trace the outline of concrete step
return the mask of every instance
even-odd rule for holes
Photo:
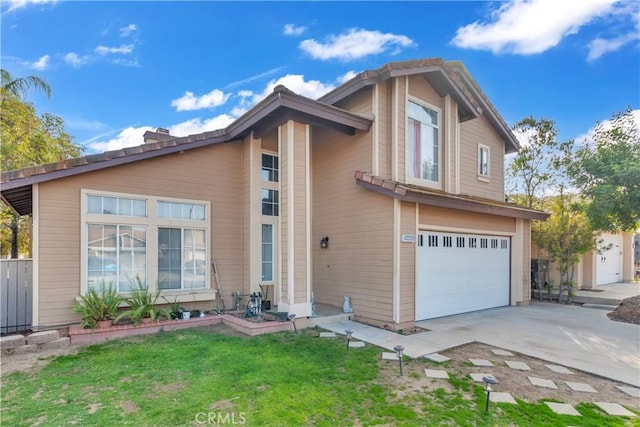
[[[621,299],[611,298],[596,296],[574,295],[572,299],[572,304],[590,304],[608,306],[614,306],[614,308],[618,306],[622,300]],[[558,296],[558,292],[551,292],[551,297],[552,301],[557,301]],[[542,301],[549,301],[549,297],[548,293],[544,292],[542,294]],[[538,294],[535,290],[532,294],[532,300],[538,300]],[[566,298],[566,291],[563,294],[563,303]]]
[[[610,305],[596,304],[586,303],[581,305],[583,308],[600,309],[602,310],[611,311],[615,310],[618,306]]]

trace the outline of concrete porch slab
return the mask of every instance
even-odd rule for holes
[[[527,371],[532,369],[526,364],[526,363],[518,361],[505,361],[505,364],[509,367],[516,370],[525,370]]]
[[[383,352],[382,355],[382,359],[385,360],[390,360],[397,361],[398,359],[397,354],[395,353],[387,352]]]
[[[517,404],[517,403],[513,398],[510,393],[506,392],[492,392],[490,395],[490,402],[499,403],[504,403]]]
[[[491,361],[484,359],[469,359],[471,363],[475,366],[491,367],[495,366]]]
[[[597,393],[597,391],[591,386],[589,384],[577,382],[569,382],[565,381],[566,385],[574,391],[590,393]]]
[[[451,360],[449,357],[442,355],[438,353],[434,353],[426,355],[425,354],[424,358],[433,362],[440,363],[442,363]]]
[[[548,388],[553,389],[558,389],[557,385],[551,380],[547,379],[543,379],[535,377],[528,376],[529,381],[534,385],[540,387]]]
[[[426,369],[424,370],[426,377],[431,378],[448,379],[449,377],[447,372],[443,370],[436,370]]]
[[[636,417],[636,414],[628,410],[621,405],[617,403],[599,402],[593,402],[609,415],[620,416],[632,417]]]

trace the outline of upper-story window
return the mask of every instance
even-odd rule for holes
[[[278,185],[279,177],[279,160],[277,155],[265,153],[262,153],[262,164],[261,168],[262,186],[261,193],[262,211],[262,215],[271,216],[279,216],[279,189]]]
[[[265,182],[279,182],[279,170],[278,157],[270,154],[262,153],[262,180]]]
[[[407,149],[408,153],[407,164],[407,172],[410,178],[425,180],[435,183],[439,183],[439,112],[434,109],[424,106],[409,100],[407,111],[408,120],[407,127]]]
[[[479,177],[489,178],[489,157],[490,151],[488,146],[482,145],[478,145],[478,173]]]

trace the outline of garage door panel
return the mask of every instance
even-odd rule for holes
[[[416,320],[432,318],[501,306],[509,304],[510,262],[509,238],[502,236],[492,236],[434,232],[420,232],[418,251],[418,275],[416,285]]]

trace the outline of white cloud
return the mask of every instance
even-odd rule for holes
[[[287,35],[298,36],[303,34],[308,28],[304,26],[294,26],[296,25],[289,23],[291,24],[286,24],[283,29],[283,34]]]
[[[43,71],[49,68],[50,62],[50,55],[47,54],[42,56],[36,61],[31,63],[26,63],[25,65],[29,68],[34,69],[39,71]]]
[[[340,84],[342,84],[350,80],[358,74],[359,73],[352,70],[350,70],[345,73],[337,78],[336,81]]]
[[[264,91],[258,94],[253,94],[252,102],[254,105],[273,92],[274,88],[279,85],[283,85],[288,89],[298,94],[312,99],[316,99],[335,88],[335,86],[329,83],[323,83],[317,80],[305,80],[303,75],[293,75],[289,74],[280,78],[272,80],[268,83]]]
[[[398,53],[404,48],[410,47],[416,44],[407,36],[353,28],[344,33],[339,35],[329,35],[324,44],[313,39],[304,40],[299,44],[300,48],[314,58],[322,60],[335,59],[346,61],[353,60],[370,55],[382,53],[392,49],[392,54]]]
[[[213,108],[225,104],[231,95],[230,92],[226,94],[218,89],[215,89],[210,92],[199,97],[195,96],[193,92],[188,91],[181,97],[171,101],[171,106],[175,106],[177,111],[189,111],[207,108]]]
[[[130,24],[126,26],[121,28],[120,29],[120,37],[125,38],[129,36],[135,31],[139,28],[134,24]]]
[[[88,56],[81,56],[74,52],[70,52],[66,54],[65,53],[64,58],[65,62],[75,68],[82,66],[89,62],[90,57]]]
[[[616,51],[629,42],[637,38],[638,36],[634,34],[629,34],[627,35],[611,39],[597,38],[591,41],[588,46],[589,50],[587,60],[592,61],[596,60],[607,53]]]
[[[576,144],[580,146],[593,144],[593,139],[594,133],[598,126],[596,125],[590,129],[586,132],[577,136],[574,140]],[[636,127],[636,131],[638,135],[638,138],[640,138],[640,109],[634,109],[632,113]],[[599,122],[603,130],[607,130],[611,129],[612,123],[610,119],[606,119]]]
[[[571,1],[543,0],[516,0],[508,3],[502,3],[500,7],[492,12],[490,22],[475,22],[458,29],[452,43],[458,47],[481,50],[489,50],[495,53],[511,53],[527,55],[541,53],[559,44],[564,37],[577,33],[581,27],[600,17],[607,15],[618,0],[591,0]]]
[[[109,47],[100,45],[95,48],[95,52],[100,55],[104,56],[108,54],[130,54],[134,49],[134,45],[130,44],[124,44],[118,47]]]
[[[143,136],[146,131],[151,131],[154,129],[149,126],[144,126],[140,127],[128,127],[122,130],[116,137],[106,141],[99,141],[93,142],[88,145],[90,149],[96,152],[100,152],[116,150],[127,147],[137,146],[143,144]]]
[[[11,12],[16,10],[27,6],[31,4],[38,5],[47,4],[47,3],[51,4],[55,4],[58,0],[5,0],[1,3],[7,4],[8,6],[7,12]]]
[[[170,134],[176,136],[185,136],[215,130],[223,129],[236,119],[227,114],[221,114],[221,115],[208,119],[203,120],[200,118],[191,119],[175,125],[169,126]]]

